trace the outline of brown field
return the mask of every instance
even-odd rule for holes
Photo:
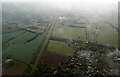
[[[53,64],[57,65],[61,62],[65,61],[67,58],[66,56],[61,55],[51,52],[47,51],[44,58],[43,63],[46,64]]]
[[[2,33],[6,33],[16,31],[20,29],[16,27],[16,24],[9,24],[5,26],[3,26],[2,31]]]

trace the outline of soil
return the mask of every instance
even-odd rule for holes
[[[60,55],[53,52],[51,52],[47,51],[44,57],[43,63],[46,64],[52,64],[57,65],[62,62],[66,60],[68,58],[66,56]]]

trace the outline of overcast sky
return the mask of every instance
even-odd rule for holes
[[[118,3],[120,1],[118,0],[2,0],[3,2],[7,2],[5,1],[10,2],[42,2],[40,1],[45,2],[53,2],[57,3],[62,2],[67,3],[71,2],[75,2],[79,3],[79,2],[92,3]]]

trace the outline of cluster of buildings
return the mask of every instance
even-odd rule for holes
[[[114,48],[105,47],[100,45],[96,45],[91,43],[77,42],[73,41],[75,42],[71,43],[75,45],[73,46],[74,45],[69,45],[75,47],[76,47],[76,51],[73,55],[68,57],[68,58],[63,64],[61,67],[61,68],[59,72],[60,73],[62,73],[64,75],[74,75],[87,76],[100,75],[107,76],[114,75],[111,65],[110,67],[109,64],[111,62],[107,62],[109,61],[108,53],[112,53],[114,50]],[[120,58],[116,58],[115,60],[118,61],[120,61]],[[115,59],[113,59],[110,61],[114,60]]]

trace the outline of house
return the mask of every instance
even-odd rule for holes
[[[14,60],[12,59],[8,59],[4,61],[5,63],[12,62]]]

